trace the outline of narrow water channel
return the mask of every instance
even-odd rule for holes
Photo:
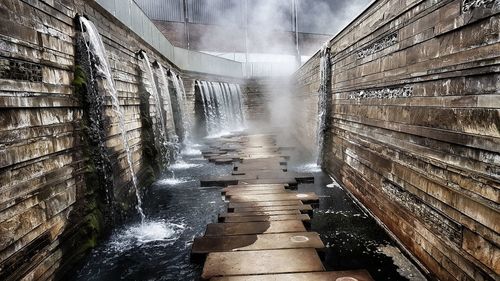
[[[190,261],[190,249],[194,237],[203,235],[206,225],[217,221],[217,215],[225,210],[225,205],[220,194],[220,188],[201,188],[198,179],[204,175],[229,175],[232,165],[215,165],[205,160],[195,150],[183,156],[183,160],[171,166],[162,179],[158,180],[143,199],[147,223],[141,227],[138,219],[116,228],[108,238],[89,255],[74,275],[75,280],[198,280],[203,266]],[[367,269],[375,280],[425,280],[414,265],[403,255],[390,238],[374,220],[357,206],[344,190],[313,164],[295,161],[301,157],[293,157],[288,170],[314,173],[315,184],[299,184],[298,191],[314,191],[320,196],[320,202],[314,212],[311,224],[312,230],[318,232],[326,247],[323,264],[327,270]]]

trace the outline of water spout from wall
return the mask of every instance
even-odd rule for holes
[[[177,102],[178,100],[181,122],[183,128],[182,130],[183,134],[182,139],[184,144],[191,142],[190,138],[192,123],[189,117],[187,106],[187,98],[186,93],[183,82],[181,77],[171,70],[172,78],[173,85],[176,92]]]
[[[135,172],[133,167],[132,152],[128,143],[127,134],[123,109],[120,105],[118,97],[118,93],[115,87],[105,48],[100,35],[97,29],[93,23],[84,17],[79,17],[80,24],[84,27],[88,38],[87,37],[86,48],[99,61],[95,65],[99,74],[103,77],[104,86],[111,98],[112,105],[112,109],[118,118],[118,125],[123,146],[125,151],[128,168],[131,178],[137,201],[137,205],[136,207],[142,221],[144,221],[145,217],[142,207],[142,202]]]
[[[328,129],[327,125],[329,121],[330,109],[332,99],[330,90],[331,80],[331,73],[330,50],[326,42],[321,49],[320,62],[320,87],[318,93],[318,108],[319,116],[317,126],[317,153],[316,157],[318,165],[322,166],[323,162],[324,149],[325,137],[327,133]]]
[[[167,166],[169,155],[169,144],[167,138],[167,132],[164,115],[163,114],[163,108],[162,103],[155,80],[153,70],[148,56],[146,52],[142,51],[141,50],[140,55],[144,60],[144,63],[146,67],[148,79],[150,84],[151,94],[153,97],[155,105],[155,129],[155,141],[157,148],[160,153],[160,161],[163,167]]]
[[[164,88],[163,94],[167,104],[167,120],[168,124],[167,129],[168,141],[167,145],[170,149],[170,151],[174,154],[173,157],[175,159],[180,149],[179,138],[176,132],[176,127],[174,119],[174,113],[172,105],[172,99],[170,93],[169,86],[169,82],[166,74],[164,70],[163,66],[159,65],[160,73],[162,81]]]

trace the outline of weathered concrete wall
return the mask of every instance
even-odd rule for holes
[[[312,155],[316,153],[317,146],[317,142],[318,108],[318,91],[320,87],[320,70],[319,72],[320,59],[318,53],[309,60],[296,72],[295,91],[292,99],[294,107],[294,114],[289,116],[295,125],[292,133],[296,140],[301,145],[303,150]]]
[[[75,45],[76,31],[73,19],[76,14],[86,15],[97,27],[102,36],[108,55],[120,101],[125,113],[128,142],[132,151],[133,166],[139,178],[141,189],[149,186],[158,167],[151,166],[151,131],[156,113],[144,64],[134,53],[141,49],[147,52],[152,62],[156,60],[165,67],[179,70],[93,1],[72,0],[33,1],[29,0],[9,0],[0,2],[0,98],[0,280],[43,280],[61,278],[67,269],[91,247],[95,245],[99,236],[110,225],[104,226],[102,190],[96,188],[99,184],[87,152],[85,140],[85,125],[82,118],[84,109],[72,83],[74,79],[76,49]],[[135,197],[131,185],[127,163],[117,123],[117,118],[111,107],[111,102],[107,99],[106,118],[106,146],[113,168],[114,197],[118,218],[134,211]],[[155,76],[159,75],[159,70],[154,68]],[[163,82],[158,78],[158,86]]]
[[[455,0],[449,1],[414,1],[382,0],[375,3],[330,42],[332,59],[332,96],[330,128],[325,149],[327,163],[325,168],[355,196],[438,278],[442,280],[498,280],[500,272],[499,199],[500,177],[500,77],[499,70],[500,48],[500,1],[486,1]],[[307,146],[311,147],[310,138],[317,114],[315,106],[319,84],[319,53],[298,71],[299,99],[310,106],[295,108],[304,112],[295,119],[299,139]]]

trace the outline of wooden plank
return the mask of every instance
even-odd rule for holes
[[[285,215],[296,214],[300,214],[300,211],[296,209],[292,209],[290,210],[284,210],[264,211],[244,212],[235,212],[225,213],[219,214],[219,217],[227,217],[246,216],[254,216],[265,215],[263,216],[272,215]]]
[[[230,202],[228,206],[229,209],[236,208],[255,207],[259,207],[280,206],[298,206],[305,205],[299,200],[284,200],[282,201],[267,201],[261,202],[263,201],[243,202]]]
[[[237,184],[239,185],[252,184],[287,184],[290,186],[296,186],[298,183],[296,179],[294,178],[289,178],[285,179],[281,178],[283,179],[253,179],[243,180],[239,180]]]
[[[233,213],[234,211],[235,213],[239,212],[250,212],[269,211],[290,210],[298,210],[302,212],[307,212],[312,211],[312,206],[310,205],[292,205],[290,206],[272,206],[252,207],[247,207],[235,208],[231,209]]]
[[[248,222],[269,221],[273,221],[294,220],[301,220],[305,222],[309,222],[311,220],[310,219],[309,215],[305,214],[300,214],[296,215],[283,215],[255,216],[233,217],[226,217],[224,218],[224,222],[228,223],[237,222]]]
[[[292,249],[276,250],[252,251],[210,253],[207,257],[202,274],[202,279],[208,279],[219,276],[244,275],[260,274],[281,273],[306,272],[324,271],[324,268],[318,255],[314,249],[308,248],[304,249]]]
[[[282,194],[290,191],[285,190],[284,188],[280,189],[262,189],[250,190],[246,190],[242,188],[238,190],[232,190],[224,192],[223,193],[227,199],[235,195],[248,195],[257,194],[255,195],[262,194]]]
[[[303,202],[316,202],[320,199],[318,197],[315,193],[309,192],[305,193],[287,192],[289,193],[267,194],[258,194],[238,195],[234,195],[230,197],[230,202],[236,203],[239,202],[265,201],[276,201],[293,200],[297,199]]]
[[[300,232],[298,233],[257,234],[249,235],[225,236],[221,236],[199,237],[194,239],[191,254],[194,255],[202,255],[214,252],[243,251],[254,251],[280,249],[314,248],[318,250],[324,249],[324,245],[317,232]]]
[[[222,192],[234,191],[241,190],[283,190],[289,187],[284,184],[260,184],[258,185],[229,185],[229,186],[222,189]]]
[[[296,273],[278,274],[256,275],[234,276],[220,277],[216,277],[209,280],[211,281],[279,281],[283,280],[290,281],[305,281],[303,280],[312,281],[374,281],[370,274],[365,270],[354,270],[350,271],[344,271],[322,272]]]
[[[238,235],[250,234],[273,233],[300,232],[306,231],[303,223],[299,220],[289,220],[285,221],[279,221],[257,222],[235,223],[224,223],[208,224],[205,232],[205,236],[215,236]]]

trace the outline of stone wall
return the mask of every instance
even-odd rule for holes
[[[462,0],[443,1],[415,0],[409,1],[383,0],[375,2],[361,15],[329,42],[332,59],[331,116],[325,149],[327,170],[384,224],[417,259],[436,277],[442,280],[498,280],[500,272],[499,199],[500,177],[500,77],[499,70],[500,48],[500,4],[498,0],[484,1]],[[298,99],[309,106],[295,108],[298,118],[294,118],[299,139],[308,147],[312,145],[310,139],[317,115],[315,104],[319,87],[319,52],[296,73],[299,87]]]
[[[295,125],[292,133],[297,142],[301,146],[303,150],[312,155],[316,153],[317,143],[318,103],[318,93],[320,86],[320,71],[319,73],[320,58],[318,52],[312,57],[294,74],[298,77],[294,84],[295,90],[294,94],[292,97],[294,108],[294,114],[290,115],[290,117]]]
[[[144,63],[135,53],[139,50],[146,51],[151,61],[157,61],[166,68],[178,69],[93,1],[67,0],[36,1],[30,0],[7,0],[0,2],[0,110],[0,280],[40,280],[61,279],[69,268],[97,242],[99,237],[111,226],[109,222],[118,221],[135,212],[135,198],[116,115],[112,110],[110,98],[105,99],[106,148],[112,165],[115,217],[107,221],[103,196],[86,141],[86,125],[83,118],[85,111],[77,92],[85,86],[85,77],[75,77],[76,35],[75,14],[86,15],[97,27],[102,36],[109,59],[120,102],[125,114],[128,143],[132,152],[133,167],[138,176],[141,190],[146,190],[159,168],[150,157],[158,157],[152,147],[156,110]],[[158,68],[153,68],[158,86],[162,88]],[[166,120],[170,128],[172,120]],[[169,108],[164,102],[163,108]]]

